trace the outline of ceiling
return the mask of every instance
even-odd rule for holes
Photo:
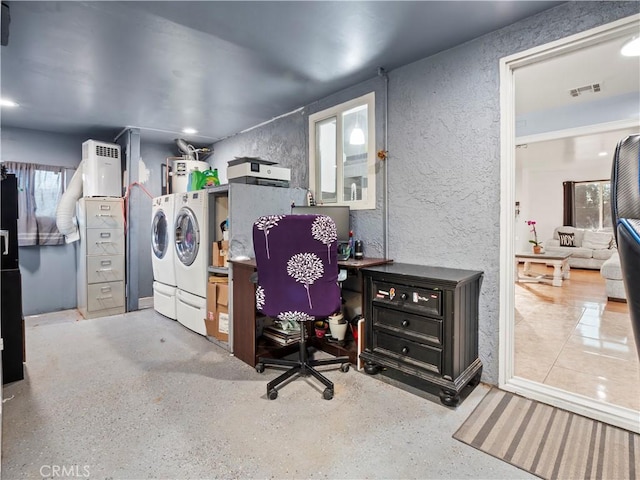
[[[244,130],[377,75],[378,67],[390,70],[460,44],[562,3],[549,1],[365,2],[244,2],[190,1],[9,2],[11,19],[8,45],[1,47],[1,95],[20,104],[19,108],[2,108],[2,127],[17,127],[74,134],[114,136],[125,127],[140,127],[142,136],[169,141],[179,136],[195,144],[206,144]],[[189,136],[180,132],[190,126],[200,133]]]
[[[577,169],[588,163],[601,162],[611,165],[612,160],[616,145],[622,139],[629,135],[638,133],[638,128],[624,128],[598,133],[574,136],[526,144],[517,148],[516,155],[519,167],[526,165],[528,169],[545,170],[570,167]]]
[[[623,35],[613,39],[516,69],[514,73],[516,85],[516,111],[518,115],[535,111],[541,111],[601,100],[640,90],[640,57],[626,57],[620,54],[621,47],[630,39],[630,35]],[[569,92],[572,89],[595,84],[601,85],[598,93],[586,92],[576,97],[572,97]]]

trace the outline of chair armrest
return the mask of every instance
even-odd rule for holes
[[[542,245],[545,245],[547,248],[552,247],[560,247],[560,243],[559,240],[553,239],[549,239]]]

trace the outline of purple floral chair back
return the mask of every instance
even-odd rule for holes
[[[337,254],[337,237],[336,226],[330,217],[322,215],[270,215],[257,218],[253,228],[253,242],[258,275],[258,281],[256,289],[256,308],[266,315],[283,320],[305,321],[328,316],[340,309],[340,290],[337,279],[338,275]]]

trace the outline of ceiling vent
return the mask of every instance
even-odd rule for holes
[[[593,84],[575,88],[569,90],[570,95],[573,97],[577,97],[583,94],[588,93],[597,93],[601,91],[600,83],[595,83]]]

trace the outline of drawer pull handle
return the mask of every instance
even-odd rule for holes
[[[409,353],[409,348],[405,346],[405,347],[402,348],[401,352],[406,355],[407,354]]]
[[[97,245],[108,244],[113,244],[117,242],[112,241],[97,241],[95,242]]]
[[[109,238],[111,235],[111,233],[107,232],[101,232],[100,235],[101,238]]]
[[[408,294],[406,293],[402,293],[401,295],[401,299],[403,300],[407,300],[408,298]]]
[[[111,272],[112,270],[112,268],[102,268],[95,271],[98,273],[105,272]]]
[[[111,260],[101,260],[100,264],[104,266],[109,265],[111,265]]]
[[[111,206],[109,205],[101,204],[100,206],[100,210],[110,210],[111,208]]]
[[[96,217],[113,217],[113,215],[111,214],[96,214]]]
[[[404,327],[408,327],[410,323],[409,321],[405,319],[405,320],[402,321],[401,325]]]
[[[111,295],[107,295],[109,296],[105,296],[97,297],[97,300],[108,300],[113,298],[113,296]]]
[[[104,292],[109,292],[111,291],[111,287],[107,286],[103,287],[101,287],[101,291]]]

